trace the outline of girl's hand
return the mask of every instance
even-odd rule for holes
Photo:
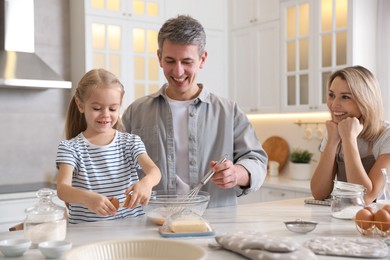
[[[363,125],[359,120],[358,118],[354,117],[349,117],[339,122],[338,127],[338,131],[340,136],[342,140],[346,140],[349,138],[353,139],[351,140],[356,140],[358,136],[361,132],[363,129]]]
[[[128,194],[131,192],[131,199],[129,205],[128,203],[128,208],[133,208],[139,205],[143,205],[144,206],[148,204],[152,191],[152,186],[150,186],[145,182],[142,180],[132,185],[131,185],[127,188],[125,193]]]
[[[112,203],[110,202],[108,198],[100,194],[94,192],[90,192],[88,199],[86,201],[85,206],[91,211],[95,213],[100,216],[102,216],[115,215],[117,210],[116,209]]]
[[[161,178],[161,174],[159,169],[152,160],[146,153],[144,153],[138,156],[138,162],[143,170],[145,175],[141,180],[134,184],[129,186],[124,193],[128,195],[131,191],[131,196],[130,203],[126,206],[129,208],[133,208],[139,205],[147,205],[150,199],[153,187],[158,184]]]

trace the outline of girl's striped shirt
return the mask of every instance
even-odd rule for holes
[[[145,147],[139,136],[132,134],[116,131],[114,139],[111,143],[105,146],[99,146],[91,144],[81,133],[73,139],[60,142],[58,149],[56,163],[58,168],[60,163],[70,164],[74,169],[72,179],[72,186],[76,188],[97,192],[107,197],[117,197],[122,204],[125,199],[125,189],[130,185],[139,181],[137,170],[140,167],[137,162],[137,157],[141,154],[146,153]],[[144,214],[142,207],[138,205],[135,209],[120,208],[114,216],[100,216],[88,210],[85,206],[78,204],[71,204],[69,208],[69,223],[73,223],[89,222],[139,216]]]

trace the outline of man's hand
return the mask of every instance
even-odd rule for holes
[[[238,185],[243,186],[249,186],[249,174],[243,166],[239,165],[234,165],[232,161],[226,159],[226,161],[216,166],[216,161],[211,161],[210,165],[215,172],[215,173],[211,179],[217,186],[221,188],[226,189],[232,188]]]

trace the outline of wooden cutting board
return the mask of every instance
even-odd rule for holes
[[[279,164],[279,172],[282,171],[286,164],[288,160],[289,156],[289,148],[288,144],[286,140],[279,136],[272,136],[267,139],[266,139],[262,145],[268,156],[268,160],[271,161],[277,161]]]

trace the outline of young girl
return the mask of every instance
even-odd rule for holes
[[[79,83],[68,109],[66,121],[66,140],[59,143],[56,163],[59,170],[57,181],[57,195],[69,205],[69,223],[75,223],[122,218],[130,216],[134,217],[144,214],[141,206],[148,203],[153,187],[159,183],[161,176],[160,171],[147,154],[144,145],[139,136],[122,132],[123,127],[119,116],[124,90],[123,86],[113,74],[103,69],[95,69],[86,73]],[[122,204],[129,193],[131,193],[131,201],[127,208],[122,207],[117,210],[109,200],[115,196]],[[145,173],[145,177],[139,180],[137,173],[138,166],[142,168]]]
[[[321,200],[325,199],[331,194],[335,177],[340,181],[363,185],[366,189],[365,200],[367,204],[373,202],[381,192],[383,185],[383,180],[381,168],[390,168],[390,127],[389,122],[383,120],[383,108],[379,84],[371,72],[362,66],[354,66],[342,69],[333,73],[328,81],[328,96],[327,103],[332,119],[326,122],[327,133],[320,147],[321,154],[319,163],[311,179],[311,191],[314,198]]]

